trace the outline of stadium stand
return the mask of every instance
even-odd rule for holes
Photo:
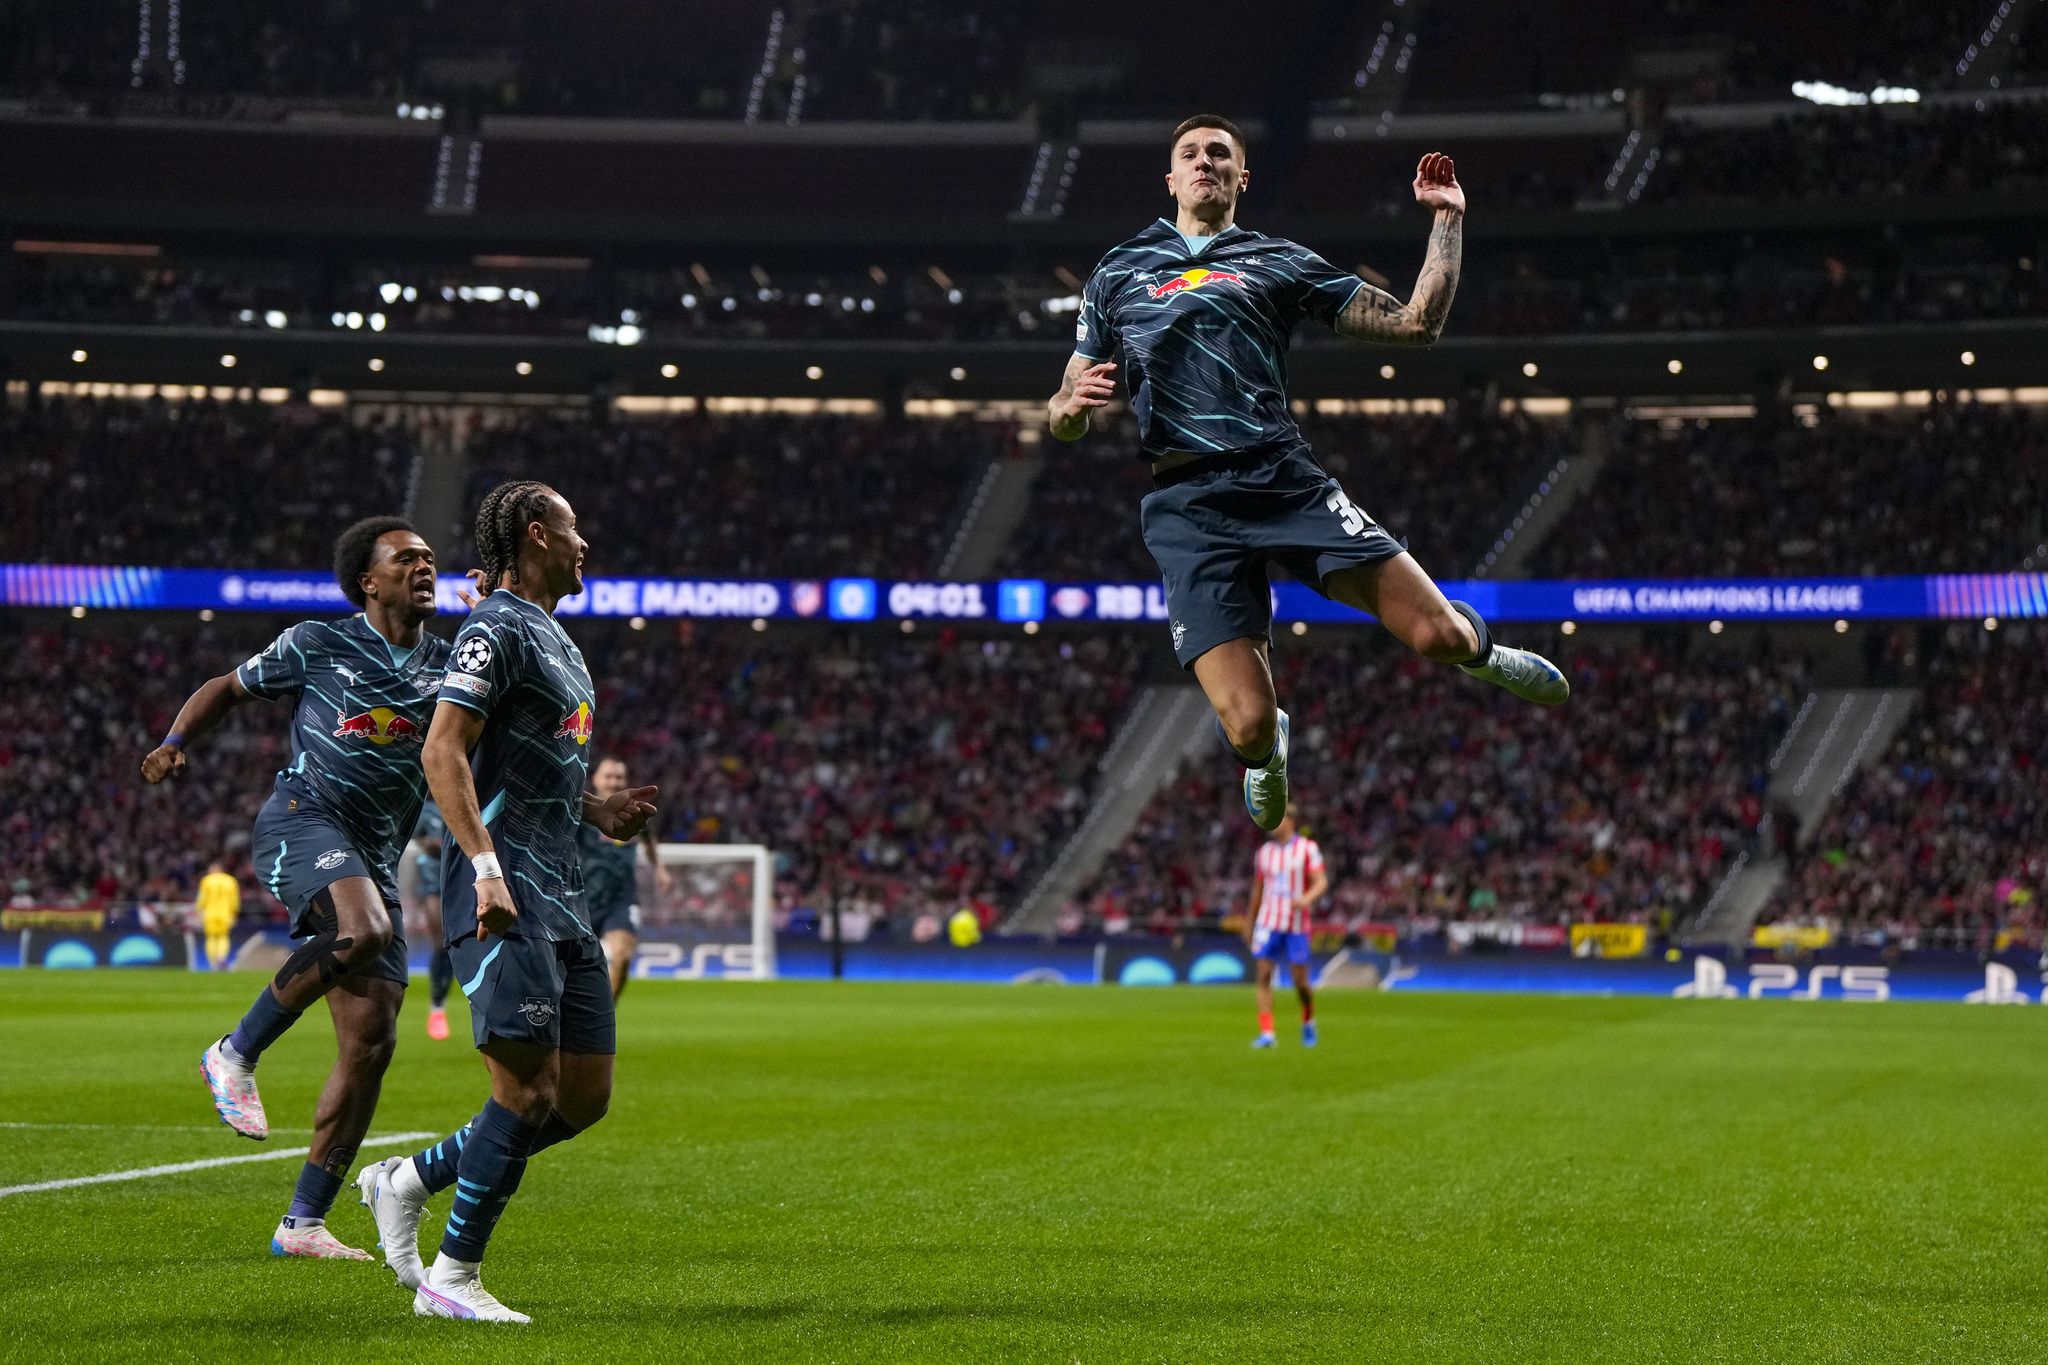
[[[263,403],[262,402],[46,400],[5,411],[0,473],[9,491],[0,515],[0,558],[21,562],[322,568],[340,529],[359,517],[402,510],[417,451],[413,433],[403,426]]]
[[[1403,938],[1449,933],[1454,943],[1471,941],[1454,923],[1562,926],[1580,920],[1645,923],[1665,933],[1697,911],[1761,819],[1766,764],[1805,690],[1799,661],[1620,644],[1583,646],[1556,657],[1574,681],[1574,703],[1555,712],[1527,707],[1444,666],[1421,661],[1380,636],[1275,651],[1276,682],[1294,720],[1293,798],[1331,863],[1332,897],[1323,911],[1324,931],[1397,930]],[[1240,768],[1219,755],[1191,767],[1160,791],[1130,839],[1065,910],[1065,927],[1173,931],[1242,911],[1259,834],[1244,818]]]
[[[1859,574],[2013,570],[2042,541],[2048,482],[2048,420],[2036,409],[1936,402],[1921,410],[1869,416],[1826,414],[1810,429],[1796,424],[1619,422],[1611,454],[1594,489],[1533,558],[1531,572],[1536,577],[1816,573]]]
[[[2048,704],[2043,698],[2044,639],[2040,628],[2018,623],[1994,633],[1963,624],[1946,629],[1946,644],[1931,649],[1922,701],[1882,763],[1857,774],[1814,830],[1798,842],[1792,868],[1760,922],[1774,926],[1826,929],[1837,943],[1869,948],[1943,948],[1978,952],[2043,946],[2040,890],[2048,879]]]
[[[664,788],[664,837],[702,842],[766,842],[784,856],[784,897],[811,903],[836,893],[890,918],[949,912],[971,898],[1010,907],[1086,810],[1099,756],[1130,701],[1143,664],[1140,646],[1117,636],[983,640],[786,630],[760,636],[742,625],[684,625],[672,635],[593,623],[577,627],[599,683],[599,746],[629,758],[637,780]],[[119,633],[35,629],[8,638],[0,656],[1,877],[12,894],[37,904],[186,898],[208,858],[224,851],[237,858],[252,902],[260,897],[246,865],[248,825],[289,753],[283,707],[243,707],[223,733],[195,747],[191,773],[175,786],[144,788],[134,771],[193,686],[232,667],[267,638],[256,620],[226,630],[150,625]]]
[[[479,430],[471,444],[473,500],[505,478],[537,478],[568,496],[592,545],[589,563],[595,572],[812,575],[875,574],[906,578],[934,577],[971,485],[991,459],[1011,450],[1015,431],[1006,424],[961,421],[884,423],[871,418],[751,416],[695,417],[664,422],[636,421],[597,425],[583,419],[536,417]]]

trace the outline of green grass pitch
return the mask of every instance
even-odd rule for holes
[[[2048,1358],[2041,1185],[2048,1071],[2040,1011],[1935,1005],[1329,994],[1321,1049],[1252,1052],[1250,991],[792,983],[731,985],[644,983],[624,998],[615,1107],[598,1129],[534,1162],[492,1245],[486,1284],[537,1321],[529,1328],[417,1320],[381,1265],[274,1260],[266,1243],[298,1167],[296,1159],[0,1199],[0,1358],[89,1361],[1045,1361],[2015,1361]],[[215,1125],[195,1061],[260,986],[255,975],[25,971],[0,978],[0,1186],[261,1150]],[[377,1130],[453,1129],[486,1093],[458,1008],[455,1043],[428,1043],[415,989]],[[302,1129],[332,1053],[324,1010],[266,1056],[261,1074],[273,1123]],[[332,1223],[347,1241],[374,1240],[350,1188]]]

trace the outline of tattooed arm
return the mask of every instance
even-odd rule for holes
[[[1049,426],[1055,438],[1062,441],[1077,440],[1089,431],[1091,410],[1107,406],[1114,388],[1112,373],[1117,367],[1111,362],[1092,362],[1078,354],[1070,357],[1060,389],[1048,402]]]
[[[1361,340],[1400,345],[1429,345],[1440,339],[1460,278],[1465,201],[1450,158],[1433,152],[1422,159],[1414,186],[1417,200],[1436,210],[1426,259],[1411,300],[1405,304],[1369,284],[1362,286],[1335,320],[1335,329],[1340,335]]]

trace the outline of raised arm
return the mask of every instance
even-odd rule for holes
[[[1386,292],[1368,284],[1361,287],[1336,319],[1335,329],[1340,335],[1361,340],[1394,345],[1430,345],[1441,337],[1460,277],[1465,199],[1450,158],[1437,152],[1423,156],[1413,185],[1417,201],[1434,208],[1435,217],[1425,262],[1410,301],[1404,304]]]
[[[1118,367],[1110,361],[1092,362],[1077,353],[1070,357],[1060,389],[1047,403],[1050,429],[1055,438],[1062,441],[1077,440],[1089,431],[1091,410],[1107,406],[1114,389],[1113,371]]]
[[[181,773],[186,765],[185,744],[216,728],[234,708],[251,699],[236,671],[207,680],[181,707],[164,742],[144,758],[141,773],[146,783],[155,784]]]

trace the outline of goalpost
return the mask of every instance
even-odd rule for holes
[[[635,870],[640,887],[642,939],[633,965],[633,976],[684,979],[775,979],[774,903],[775,861],[771,849],[755,844],[662,843],[658,847],[659,862],[672,878],[668,892],[660,891],[652,868],[642,859]]]

